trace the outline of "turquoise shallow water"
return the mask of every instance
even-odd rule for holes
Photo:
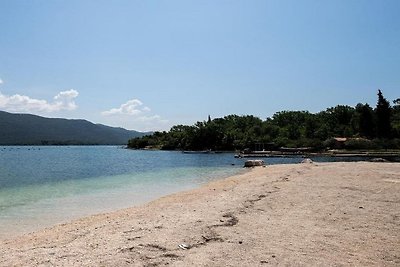
[[[73,147],[0,147],[0,238],[8,238],[23,233],[29,232],[91,214],[115,210],[141,204],[164,195],[193,188],[212,180],[236,174],[241,171],[242,161],[233,158],[233,154],[185,154],[178,152],[152,151],[133,151],[110,146],[77,146]]]

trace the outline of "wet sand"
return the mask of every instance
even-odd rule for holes
[[[273,265],[306,266],[400,266],[400,163],[354,163],[319,163],[257,167],[241,175],[210,183],[198,189],[167,196],[138,207],[88,217],[9,240],[0,241],[0,266],[219,266],[264,266]]]

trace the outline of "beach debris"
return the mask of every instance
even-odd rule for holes
[[[302,159],[301,163],[310,164],[314,163],[312,162],[314,161],[309,158],[307,158],[303,160]]]
[[[183,244],[179,244],[178,247],[184,250],[190,249],[190,246],[188,244],[182,243]]]
[[[262,160],[249,160],[245,161],[244,167],[252,167],[261,166],[265,166],[265,162]]]

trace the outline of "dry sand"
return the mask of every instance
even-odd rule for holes
[[[232,266],[259,266],[278,265],[303,266],[400,266],[400,163],[323,163],[288,165],[279,165],[255,168],[241,175],[211,183],[198,189],[164,197],[139,207],[93,216],[7,241],[0,241],[0,266]],[[185,244],[189,249],[179,248],[179,244]]]

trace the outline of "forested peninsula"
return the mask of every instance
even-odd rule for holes
[[[392,101],[393,105],[384,97],[382,91],[378,90],[378,100],[374,108],[367,104],[360,103],[353,107],[345,105],[338,105],[317,113],[311,113],[307,111],[281,111],[276,113],[270,118],[264,120],[251,115],[229,115],[222,118],[211,119],[209,115],[208,121],[198,122],[192,126],[180,125],[173,126],[168,132],[155,132],[151,135],[136,138],[129,140],[128,148],[139,149],[186,150],[199,151],[203,150],[224,151],[231,151],[247,149],[254,150],[278,150],[284,148],[308,148],[312,150],[319,151],[335,147],[339,141],[341,148],[350,149],[400,149],[400,98]]]

